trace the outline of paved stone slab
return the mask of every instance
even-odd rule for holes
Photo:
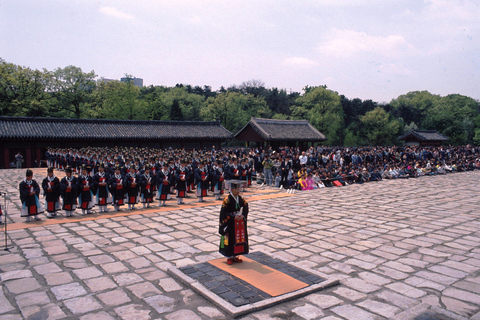
[[[251,257],[260,252],[326,279],[340,280],[339,286],[277,304],[263,305],[261,301],[251,303],[257,309],[243,320],[323,318],[329,320],[362,318],[408,320],[421,316],[439,317],[443,319],[480,319],[480,248],[480,190],[478,186],[480,171],[403,180],[393,180],[302,192],[291,195],[277,189],[256,186],[245,193],[250,205],[249,229]],[[187,206],[177,206],[171,203],[165,208],[154,208],[103,215],[97,214],[69,219],[64,217],[25,224],[19,216],[17,188],[25,170],[0,170],[0,184],[11,191],[9,240],[12,252],[0,252],[0,275],[3,290],[0,294],[0,320],[35,318],[66,319],[165,319],[174,318],[224,319],[229,317],[219,305],[226,300],[220,297],[212,303],[172,275],[168,268],[181,268],[219,258],[217,226],[220,203],[207,198],[209,202],[198,204],[193,196]],[[212,274],[209,284],[221,294],[227,294],[229,289],[221,275]],[[227,296],[232,302],[241,303],[252,298],[252,291],[238,286],[239,293]],[[247,312],[241,307],[233,307],[234,314],[241,315]]]

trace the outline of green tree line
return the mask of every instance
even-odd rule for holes
[[[135,87],[131,75],[132,81],[123,82],[117,81],[97,82],[95,71],[85,72],[79,67],[69,66],[52,70],[36,70],[0,60],[0,113],[5,116],[48,117],[106,119],[200,121],[219,120],[224,127],[234,133],[240,129],[253,117],[280,119],[306,119],[329,139],[324,144],[349,146],[372,145],[391,145],[397,143],[397,137],[411,129],[437,130],[450,138],[450,143],[458,145],[473,143],[480,144],[480,104],[478,100],[458,94],[442,96],[423,91],[408,92],[387,103],[380,103],[370,100],[350,99],[324,86],[305,86],[302,93],[275,88],[266,88],[262,81],[252,80],[215,91],[209,86],[195,86],[179,84],[173,87],[159,86]]]

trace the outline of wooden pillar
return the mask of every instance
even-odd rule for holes
[[[27,168],[31,168],[32,166],[32,149],[31,147],[27,147],[26,149],[26,153],[25,162],[23,167]]]
[[[3,168],[8,169],[10,165],[10,150],[8,148],[4,147],[4,156],[3,161],[4,159]]]

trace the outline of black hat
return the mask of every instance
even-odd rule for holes
[[[30,177],[33,176],[33,171],[29,169],[27,170],[26,171],[26,177]]]
[[[240,180],[227,180],[229,181],[225,181],[225,183],[226,187],[230,189],[243,188],[246,186],[246,181]]]
[[[50,172],[53,173],[54,172],[54,168],[52,167],[48,167],[47,172],[50,173]]]
[[[66,166],[65,172],[68,173],[72,173],[72,169],[69,165],[67,168]]]

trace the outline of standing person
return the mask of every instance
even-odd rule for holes
[[[219,252],[227,258],[227,264],[240,263],[243,261],[237,256],[243,254],[248,254],[249,250],[247,227],[247,220],[249,209],[248,204],[244,198],[240,196],[240,192],[245,182],[237,180],[228,181],[229,187],[229,195],[224,200],[220,211],[219,228],[219,232],[221,236]]]
[[[93,194],[92,189],[94,185],[94,180],[92,176],[88,172],[87,167],[84,163],[81,168],[81,173],[78,177],[78,194],[79,204],[83,215],[90,214],[95,202]]]
[[[20,183],[19,187],[21,204],[22,204],[21,211],[21,217],[26,217],[26,222],[31,222],[30,218],[33,217],[37,221],[42,220],[37,216],[44,211],[42,206],[39,201],[40,187],[37,182],[33,178],[33,172],[30,170],[26,170],[26,178]]]
[[[224,182],[225,176],[223,166],[223,161],[221,160],[217,160],[217,165],[214,169],[213,172],[213,177],[212,181],[213,187],[213,191],[216,200],[222,200],[222,196],[224,193]]]
[[[171,199],[171,178],[172,180],[170,169],[169,171],[168,165],[166,162],[158,173],[157,176],[157,187],[158,191],[157,198],[159,201],[159,206],[166,206],[166,201]]]
[[[114,208],[115,211],[120,211],[120,207],[124,205],[125,204],[124,181],[124,176],[122,175],[120,166],[117,165],[114,170],[114,174],[110,177],[109,182],[109,189],[112,195]]]
[[[71,217],[77,206],[77,196],[76,192],[78,188],[78,182],[77,178],[72,175],[72,167],[66,167],[65,172],[66,176],[60,181],[60,191],[63,202],[63,206],[62,208],[65,212],[67,217]]]
[[[45,201],[45,208],[47,212],[47,218],[54,218],[57,214],[56,212],[60,210],[60,203],[59,199],[60,195],[60,182],[58,178],[54,174],[54,168],[50,166],[47,170],[47,176],[42,182],[42,187],[44,191]]]
[[[108,212],[107,205],[112,203],[112,201],[109,190],[108,185],[109,175],[105,172],[105,168],[104,163],[99,163],[98,170],[93,179],[95,198],[96,196],[96,205],[100,207],[100,212]]]
[[[139,203],[138,202],[139,192],[139,176],[136,172],[136,167],[133,163],[128,170],[130,171],[125,178],[127,194],[127,198],[128,208],[132,210],[135,209],[135,204]]]
[[[187,175],[186,160],[182,160],[180,166],[176,169],[175,178],[175,188],[177,193],[176,196],[177,200],[177,204],[182,204],[184,203],[184,199],[187,195],[187,183],[188,179],[189,179]]]
[[[196,189],[198,200],[199,198],[198,202],[205,202],[204,197],[208,196],[208,174],[205,168],[204,169],[205,162],[206,161],[202,160],[198,163],[198,167],[195,173],[195,182],[197,190]]]
[[[264,182],[267,186],[272,185],[273,181],[272,170],[273,165],[273,161],[271,159],[270,161],[270,156],[267,154],[266,153],[264,161],[262,162],[265,181],[266,182]]]
[[[23,158],[23,157],[19,151],[15,157],[16,163],[16,167],[17,169],[22,168]]]
[[[143,203],[143,207],[150,207],[150,203],[152,203],[154,199],[154,194],[155,178],[151,173],[150,165],[148,163],[145,167],[144,174],[140,175],[139,182],[141,190],[141,202]]]

